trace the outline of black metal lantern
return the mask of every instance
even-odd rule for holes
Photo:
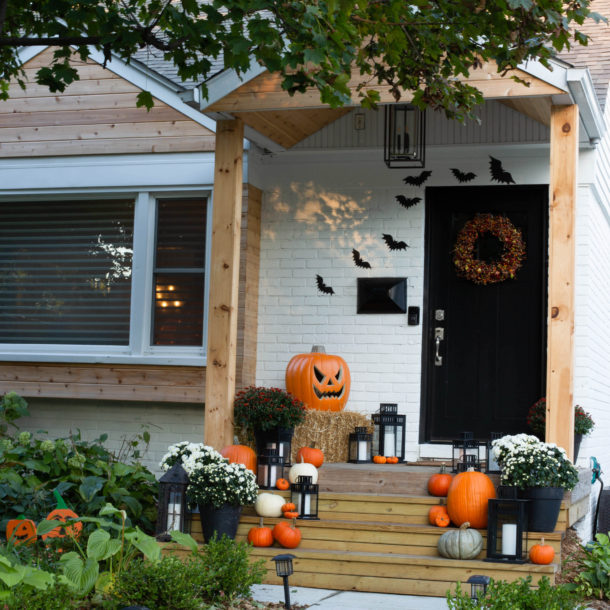
[[[348,454],[350,463],[366,463],[371,462],[372,456],[372,440],[373,436],[366,427],[355,427],[355,431],[349,435],[349,450]]]
[[[297,519],[318,520],[318,506],[319,488],[317,484],[312,483],[312,476],[299,476],[296,483],[292,483],[290,487],[291,493],[291,502],[295,504],[296,510],[299,513]]]
[[[514,563],[523,563],[527,560],[523,556],[523,549],[527,547],[527,517],[526,508],[528,500],[513,498],[488,499],[487,561]],[[525,534],[525,546],[523,543]]]
[[[471,584],[471,594],[470,596],[472,600],[477,602],[485,596],[488,586],[490,582],[490,577],[485,575],[473,575],[467,580],[467,584]]]
[[[392,104],[385,106],[384,127],[384,161],[389,168],[410,168],[423,167],[425,163],[425,112],[410,104]]]
[[[157,539],[161,541],[167,541],[171,539],[169,532],[176,530],[187,533],[190,529],[190,512],[187,505],[186,492],[189,480],[188,476],[181,464],[178,462],[159,479],[159,490],[156,527],[155,532]]]
[[[290,600],[290,595],[289,590],[288,577],[293,574],[293,560],[295,556],[291,554],[283,554],[272,557],[272,559],[275,563],[276,571],[277,576],[283,579],[285,602],[285,608],[289,610],[291,609]]]
[[[277,480],[284,477],[284,469],[285,463],[284,456],[279,456],[277,449],[267,449],[258,457],[257,476],[257,483],[260,489],[276,489]]]
[[[490,439],[487,443],[486,456],[486,472],[489,474],[497,474],[501,472],[500,466],[498,463],[494,454],[492,445],[493,441],[498,439],[502,437],[504,433],[498,433],[492,432],[490,435]]]
[[[405,444],[405,432],[406,416],[397,414],[397,404],[393,403],[381,403],[379,412],[372,415],[373,422],[375,426],[373,437],[373,454],[389,457],[397,457],[399,462],[404,462]]]
[[[290,466],[291,446],[294,429],[284,428],[277,428],[266,431],[255,431],[255,436],[257,452],[258,456],[262,456],[266,450],[276,450],[278,455],[282,457],[286,466]]]
[[[470,469],[480,471],[481,467],[480,448],[480,442],[474,439],[472,432],[465,431],[461,433],[461,438],[452,441],[452,472],[464,472]]]

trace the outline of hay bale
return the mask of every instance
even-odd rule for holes
[[[328,411],[308,410],[304,422],[295,428],[294,436],[292,442],[292,461],[296,461],[296,453],[301,447],[314,446],[324,452],[326,463],[348,462],[348,448],[349,434],[354,432],[356,426],[367,427],[369,432],[373,432],[373,425],[370,417],[361,413],[347,411],[333,412]]]

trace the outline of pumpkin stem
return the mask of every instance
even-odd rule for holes
[[[459,529],[464,530],[468,529],[470,526],[470,522],[465,521],[462,525],[461,525]]]
[[[292,527],[296,528],[296,519],[294,516],[292,519]]]
[[[545,544],[544,537],[541,537],[541,545],[544,545]]]
[[[64,500],[57,490],[53,490],[53,494],[56,500],[57,504],[56,508],[59,509],[68,509],[68,507],[65,502]]]
[[[259,527],[261,528],[263,527],[263,523],[264,519],[265,518],[261,517],[259,519]]]
[[[325,351],[325,347],[322,345],[313,345],[311,351],[313,353],[326,353]]]
[[[443,464],[441,464],[439,472],[440,474],[444,474],[445,472],[445,465]]]

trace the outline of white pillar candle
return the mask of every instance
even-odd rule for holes
[[[367,460],[368,457],[367,452],[367,441],[358,441],[358,453],[357,458],[359,461],[363,461]]]
[[[509,555],[514,556],[516,555],[517,541],[517,524],[502,524],[502,555]]]
[[[309,494],[303,494],[303,510],[301,514],[310,514],[311,510],[311,498]]]
[[[386,430],[384,434],[384,456],[388,457],[389,456],[395,456],[395,435],[394,430]]]
[[[180,518],[181,514],[181,507],[180,500],[178,492],[170,492],[170,500],[168,506],[167,524],[166,531],[171,531],[179,529]]]
[[[271,465],[270,468],[269,486],[271,487],[275,487],[277,479],[277,473],[278,467],[275,465]]]
[[[292,501],[295,505],[296,507],[296,511],[300,514],[302,514],[302,510],[301,501],[302,494],[298,493],[293,493],[291,502]]]

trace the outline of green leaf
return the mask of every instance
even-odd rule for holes
[[[52,530],[59,526],[60,527],[66,524],[58,520],[45,520],[47,519],[40,521],[37,527],[37,535],[41,536],[48,533]]]
[[[22,581],[24,585],[28,585],[40,590],[45,590],[55,584],[55,577],[53,574],[37,568],[30,567],[28,566],[24,577]]]
[[[94,496],[103,488],[105,481],[103,478],[95,476],[90,476],[85,478],[79,487],[79,492],[82,498],[87,502],[91,502]]]
[[[105,571],[100,574],[95,584],[95,589],[100,592],[105,593],[109,591],[113,584],[113,577],[110,571]]]
[[[179,530],[175,530],[169,533],[173,541],[181,545],[186,546],[195,554],[198,550],[198,545],[194,538],[189,534],[181,532]]]
[[[136,106],[139,107],[146,107],[147,110],[150,111],[154,105],[152,94],[148,91],[142,91],[137,95]]]
[[[106,505],[97,513],[101,516],[105,516],[109,515],[122,517],[123,513],[120,509],[115,508],[112,504],[106,502]]]
[[[63,555],[60,560],[63,570],[63,574],[67,580],[68,584],[80,594],[85,596],[95,586],[99,573],[99,566],[98,562],[90,558],[83,562],[82,558],[75,552],[70,552]]]
[[[106,531],[102,529],[96,529],[89,537],[87,544],[87,555],[88,557],[97,561],[101,560],[105,555],[107,548],[107,544],[110,539],[110,534]]]
[[[12,565],[8,559],[0,556],[0,580],[5,583],[9,587],[14,587],[22,581],[25,575],[25,566],[17,565]]]
[[[125,534],[125,538],[135,547],[142,552],[146,559],[151,560],[158,560],[161,556],[161,547],[155,538],[147,535],[136,527],[136,530]]]

